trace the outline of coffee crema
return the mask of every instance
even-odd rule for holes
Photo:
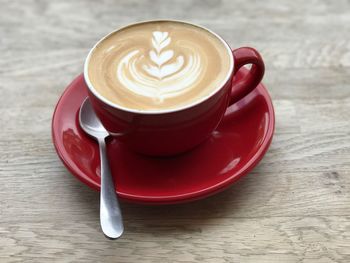
[[[154,21],[132,25],[121,29],[109,35],[97,44],[91,53],[88,62],[88,77],[95,90],[106,99],[115,104],[129,109],[140,110],[170,110],[189,105],[206,97],[219,87],[230,73],[232,60],[227,47],[220,39],[210,32],[200,27],[182,22],[170,21]]]

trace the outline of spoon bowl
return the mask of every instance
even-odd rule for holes
[[[109,135],[108,133],[101,123],[94,111],[90,102],[88,98],[83,102],[83,103],[80,109],[79,116],[79,120],[81,128],[88,134],[96,139],[101,138],[105,138]]]

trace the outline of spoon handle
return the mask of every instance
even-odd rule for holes
[[[108,238],[115,239],[121,236],[124,230],[121,211],[114,186],[113,178],[111,173],[107,156],[106,151],[106,147],[105,138],[100,138],[102,139],[98,139],[100,154],[101,166],[101,180],[100,203],[100,222],[103,232]]]

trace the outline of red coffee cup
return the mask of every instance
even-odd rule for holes
[[[87,74],[90,56],[97,44],[105,38],[101,39],[90,52],[85,62],[84,71],[84,76],[88,89],[89,97],[93,107],[97,115],[110,134],[135,151],[143,154],[155,156],[164,156],[173,155],[188,151],[209,138],[222,119],[228,106],[240,100],[253,90],[262,80],[264,73],[264,63],[260,55],[255,49],[247,47],[238,48],[232,51],[227,43],[219,36],[213,32],[204,28],[206,30],[222,41],[229,51],[228,55],[231,59],[231,70],[227,77],[223,79],[222,84],[209,95],[196,103],[173,110],[147,111],[127,109],[109,101],[98,93],[91,83]],[[241,67],[248,64],[253,64],[247,75],[239,81],[235,81],[233,77]]]

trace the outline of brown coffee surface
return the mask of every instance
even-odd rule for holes
[[[181,22],[165,21],[157,21],[132,25],[112,33],[99,43],[93,51],[88,62],[88,77],[95,90],[110,102],[129,109],[140,110],[170,110],[189,105],[208,96],[222,84],[229,74],[232,62],[226,45],[213,34],[202,28]]]

